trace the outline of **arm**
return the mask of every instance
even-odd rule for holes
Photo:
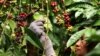
[[[39,21],[35,21],[30,24],[29,29],[33,31],[36,35],[40,36],[40,40],[43,46],[44,50],[46,56],[56,56],[54,51],[52,43],[48,36],[45,34],[43,25],[44,23],[43,22],[45,21],[41,20]]]

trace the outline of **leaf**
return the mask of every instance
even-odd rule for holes
[[[22,3],[25,4],[28,2],[26,0],[22,0]]]
[[[84,11],[82,10],[80,10],[75,13],[75,18],[79,17]]]
[[[8,28],[10,28],[7,24],[4,29],[4,33],[9,36],[10,36],[12,31],[10,31],[12,30]]]
[[[96,9],[88,8],[90,9],[86,9],[84,14],[88,20],[89,19],[91,18],[95,15],[96,15],[97,10]]]
[[[5,51],[8,50],[9,46],[10,48],[11,42],[10,37],[4,33],[4,34],[1,35],[2,38],[1,43],[1,44]]]
[[[31,43],[33,45],[38,48],[42,49],[42,45],[39,39],[39,37],[38,37],[29,29],[25,28],[26,34],[28,35],[25,35],[25,39]]]
[[[0,56],[13,56],[13,52],[12,54],[10,50],[9,52],[6,52],[0,53]]]
[[[75,8],[94,8],[94,7],[91,3],[85,2],[78,2],[74,3],[65,7],[68,9]]]
[[[68,47],[69,47],[75,43],[84,33],[86,29],[84,29],[82,30],[77,32],[71,36],[66,45]]]
[[[75,2],[88,2],[90,0],[72,0]]]
[[[91,36],[88,40],[89,41],[93,42],[92,41],[100,42],[100,30],[97,30],[96,33]]]
[[[100,20],[97,20],[94,24],[93,26],[100,26]]]
[[[36,12],[33,16],[34,19],[37,20],[43,19],[43,15],[38,12]]]
[[[64,4],[67,5],[71,5],[69,4],[73,3],[73,0],[64,0]]]
[[[87,28],[85,32],[84,31],[84,35],[86,38],[84,39],[89,40],[90,39],[92,35],[96,34],[96,30],[92,28]],[[94,38],[93,36],[92,38]]]
[[[88,56],[100,56],[100,43],[98,43],[94,49],[87,54],[85,55]]]
[[[52,32],[48,32],[48,35],[50,39],[51,39],[53,44],[57,46],[60,46],[59,39],[60,41],[59,37],[58,37]]]
[[[12,30],[13,32],[16,27],[16,23],[12,20],[8,20],[8,23]]]

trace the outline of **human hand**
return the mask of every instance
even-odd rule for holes
[[[39,21],[34,21],[30,24],[29,29],[33,31],[36,35],[41,36],[43,33],[44,35],[44,29],[45,31],[43,24],[44,24],[44,20],[37,20]]]

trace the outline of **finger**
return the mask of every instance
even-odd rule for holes
[[[43,26],[43,22],[36,22],[36,25],[41,26]]]
[[[44,31],[44,27],[43,26],[39,26],[40,29]]]
[[[35,30],[36,34],[41,35],[44,31],[40,29],[37,29]]]
[[[46,36],[46,33],[44,32],[42,32],[42,36]]]
[[[34,22],[40,22],[45,23],[45,20],[43,19],[41,19]]]
[[[46,33],[45,35],[44,31],[40,37],[40,42],[44,43],[42,42],[44,42],[46,38]]]
[[[36,25],[36,23],[35,22],[31,22],[29,27],[32,27]]]

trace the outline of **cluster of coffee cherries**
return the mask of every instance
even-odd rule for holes
[[[27,18],[27,14],[24,12],[20,13],[17,17],[17,26],[20,27],[22,26],[23,27],[27,25],[26,18]]]
[[[68,13],[64,13],[64,15],[65,27],[67,27],[71,26],[70,21],[70,17]]]
[[[21,14],[20,12],[16,19],[17,21],[17,27],[15,29],[15,35],[16,39],[15,37],[15,42],[20,43],[21,42],[21,38],[23,34],[22,29],[23,26],[24,28],[27,24],[26,17],[27,19],[27,14],[25,12],[21,12]]]
[[[7,12],[7,19],[13,19],[14,17],[12,13],[13,12]]]
[[[59,25],[63,24],[63,19],[61,15],[59,13],[56,17],[56,23]]]
[[[6,0],[0,0],[0,5],[3,5],[4,8],[6,8],[10,7],[11,2],[12,3],[16,3],[14,1],[8,0],[10,1]]]
[[[66,13],[65,11],[64,16],[65,27],[69,29],[66,30],[71,31],[73,27],[72,28],[71,22],[70,15],[67,11]]]
[[[20,27],[16,27],[18,28],[15,28],[15,38],[16,36],[15,41],[17,43],[21,43],[21,39],[22,35],[23,35],[22,30]]]
[[[59,11],[58,7],[56,6],[58,5],[56,1],[51,1],[51,4],[50,4],[53,10],[51,10],[55,13]]]

